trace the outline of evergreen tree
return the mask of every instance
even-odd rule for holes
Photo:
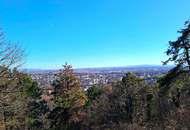
[[[66,64],[63,70],[60,70],[60,73],[57,74],[57,79],[54,84],[55,89],[54,102],[54,108],[50,115],[49,114],[49,118],[51,121],[51,129],[58,130],[60,129],[65,130],[80,129],[78,125],[77,125],[80,121],[82,117],[81,110],[82,107],[86,104],[87,98],[85,94],[80,85],[80,83],[76,77],[75,76],[73,70],[71,66]]]
[[[169,43],[169,47],[167,51],[166,52],[167,55],[170,56],[168,60],[163,63],[166,64],[169,62],[173,62],[177,65],[175,66],[181,66],[186,69],[190,70],[190,21],[186,21],[188,22],[185,22],[185,28],[180,30],[181,31],[177,31],[182,35],[175,41],[170,41]]]
[[[101,93],[102,95],[104,91],[102,87],[93,85],[92,87],[91,87],[87,90],[88,104],[89,105],[94,101],[98,99],[101,95]]]

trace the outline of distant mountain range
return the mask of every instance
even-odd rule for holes
[[[73,70],[77,73],[103,73],[120,72],[130,72],[147,71],[167,71],[174,67],[175,66],[170,66],[154,65],[138,65],[134,66],[118,67],[104,67],[88,68],[78,68]],[[24,69],[23,71],[30,74],[33,73],[55,73],[59,71],[59,69]]]
[[[87,68],[75,69],[75,72],[82,73],[97,73],[106,72],[104,73],[109,72],[129,72],[144,71],[167,71],[171,69],[172,68],[174,67],[172,66],[165,66],[153,65],[155,66],[151,65],[138,65],[136,66],[117,67],[110,67],[94,68]]]

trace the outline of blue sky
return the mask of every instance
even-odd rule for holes
[[[66,62],[72,64],[75,68],[86,67],[124,66],[129,65],[161,64],[162,60],[166,59],[164,52],[167,48],[169,40],[175,40],[179,34],[175,33],[178,29],[182,28],[185,21],[190,18],[190,1],[188,0],[0,0],[0,25],[3,29],[8,40],[21,43],[26,50],[27,54],[25,68],[58,68]]]

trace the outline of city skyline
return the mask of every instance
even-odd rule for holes
[[[0,27],[2,28],[6,38],[12,42],[19,42],[26,50],[26,64],[22,67],[26,68],[49,69],[56,69],[61,68],[64,63],[67,62],[75,68],[104,67],[111,67],[137,65],[161,65],[161,62],[167,59],[164,53],[168,46],[168,41],[175,40],[178,35],[176,31],[183,27],[184,21],[188,20],[190,9],[188,6],[190,1],[186,0],[181,1],[175,0],[164,1],[166,0],[154,1],[148,0],[145,2],[138,0],[131,1],[127,0],[98,0],[89,2],[88,0],[44,0],[40,1],[34,0],[2,0],[0,3]]]

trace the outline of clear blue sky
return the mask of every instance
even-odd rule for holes
[[[190,18],[190,0],[0,0],[0,25],[3,29],[8,40],[15,42],[20,42],[26,49],[27,54],[25,67],[30,68],[58,68],[67,61],[76,68],[81,67],[92,67],[115,66],[158,64],[161,64],[162,60],[166,59],[164,52],[167,48],[168,41],[177,39],[178,34],[175,32],[182,27],[185,21]]]

